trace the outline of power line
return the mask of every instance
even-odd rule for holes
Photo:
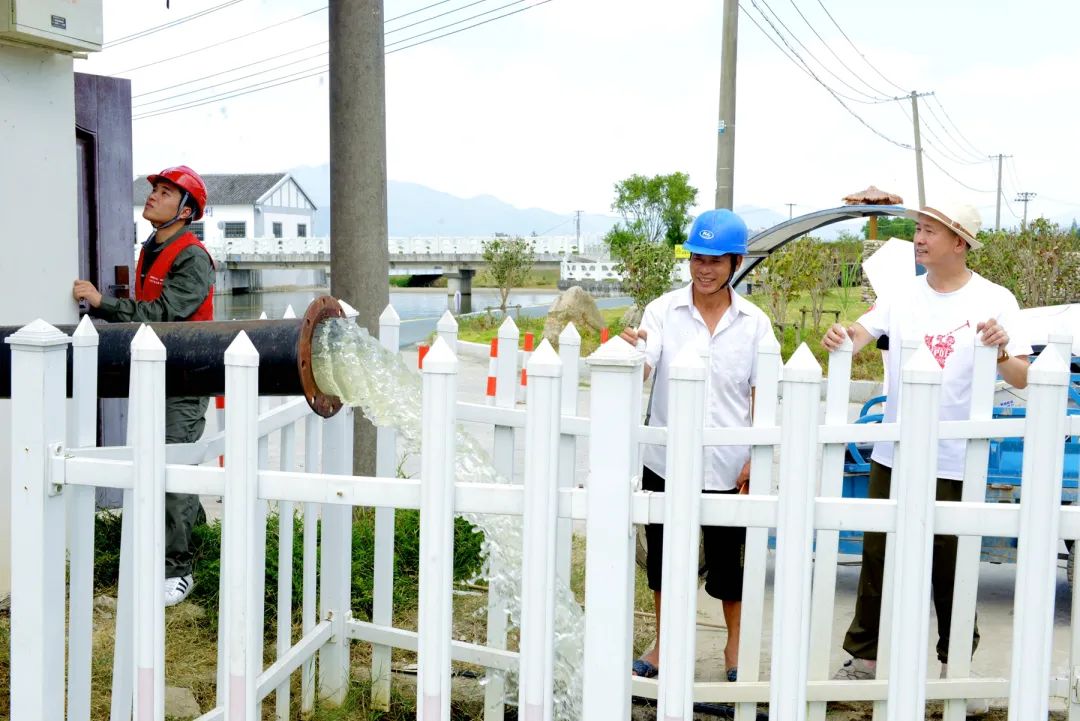
[[[243,0],[230,0],[215,6],[169,22],[127,35],[105,43],[103,47],[107,49],[136,40],[161,31],[172,28],[190,21],[204,16],[238,3]]]
[[[984,162],[987,156],[980,154],[976,155],[973,151],[965,147],[948,129],[944,122],[939,118],[932,105],[928,103],[927,108],[931,115],[938,124],[943,132],[948,136],[959,152],[967,155],[973,158],[977,158],[976,162]]]
[[[319,69],[302,70],[275,78],[270,78],[241,88],[237,88],[204,98],[168,107],[151,110],[133,116],[133,120],[139,120],[202,106],[210,103],[230,99],[296,82],[321,75],[327,71],[329,64]],[[513,15],[547,3],[552,0],[542,0],[531,5],[447,33],[386,52],[386,55],[420,45]],[[281,66],[285,67],[299,61]]]
[[[871,95],[847,82],[818,59],[813,53],[784,22],[779,16],[771,7],[766,0],[759,0],[776,19],[788,34],[805,52],[810,57],[830,75],[837,79],[843,85],[853,91],[873,101],[879,101],[887,98],[880,96]],[[751,0],[751,4],[764,16],[764,14],[758,6],[756,0]],[[779,30],[773,25],[774,30],[779,34]]]
[[[934,99],[943,114],[950,124],[955,129],[957,133],[964,141],[976,154],[981,156],[986,154],[983,153],[967,139],[957,125],[953,121],[945,109],[939,98],[935,95]]]
[[[161,103],[171,100],[211,90],[225,84],[230,84],[296,65],[313,60],[323,60],[327,53],[323,52],[318,54],[252,73],[227,80],[221,83],[217,83],[153,100],[150,100],[133,105],[133,109]],[[222,72],[234,72],[235,70]]]
[[[949,178],[959,185],[973,192],[996,194],[996,189],[984,189],[976,188],[967,184],[960,180],[950,173],[936,161],[933,158],[924,148],[923,152],[927,160],[933,164],[936,168]]]
[[[902,86],[898,85],[882,74],[868,59],[858,48],[835,19],[821,0],[817,0],[819,4],[837,29],[852,48],[875,73],[889,84],[896,88],[902,92],[907,92]]]
[[[776,29],[769,19],[755,6],[758,11],[788,49],[801,62],[805,72],[817,82],[852,116],[873,133],[892,144],[905,149],[913,150],[912,146],[895,140],[885,135],[872,126],[864,119],[852,110],[831,87],[827,84],[811,70],[806,65],[797,52]],[[767,32],[740,2],[740,8],[762,32],[768,36]],[[750,0],[753,5],[754,0]]]
[[[496,20],[520,13],[551,2],[553,0],[541,0],[531,5],[480,22],[466,27],[462,28],[415,43],[396,48],[385,53],[387,55],[421,45],[483,25],[487,24]]]
[[[424,11],[433,7],[441,5],[451,1],[452,0],[440,0],[431,4],[389,19],[385,20],[384,23],[389,23]]]
[[[939,145],[935,145],[925,140],[923,141],[927,146],[932,147],[950,160],[952,162],[963,165],[975,165],[987,162],[986,158],[977,161],[964,159],[954,153],[948,148],[944,144],[926,121],[922,118],[920,118],[922,129],[926,131]],[[897,106],[909,122],[913,122],[912,116],[904,106],[902,101],[908,101],[911,97],[901,97],[896,99],[898,102]],[[927,95],[931,96],[934,94],[930,93]]]
[[[476,0],[465,5],[437,14],[391,30],[385,31],[387,35],[419,25],[426,23],[437,18],[456,13],[469,7],[486,2],[486,0]]]
[[[270,25],[265,26],[241,35],[184,52],[171,57],[150,62],[142,65],[119,71],[112,74],[118,75],[131,72],[174,60],[188,57],[194,53],[213,48],[261,33],[267,30],[287,24],[322,11],[327,10],[328,6],[324,6]]]
[[[394,41],[385,45],[385,47],[391,47],[395,45],[399,45],[410,41],[439,31],[457,25],[467,22],[473,19],[499,11],[515,5],[520,4],[526,0],[513,0],[506,4],[460,20],[452,22],[435,29],[421,32],[409,37]]]
[[[888,96],[888,94],[881,91],[866,81],[856,72],[849,66],[845,62],[833,49],[831,45],[825,40],[795,2],[795,0],[788,0],[792,5],[802,20],[834,58],[860,82],[879,96]]]

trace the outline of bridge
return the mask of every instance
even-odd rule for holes
[[[217,266],[216,286],[220,292],[243,292],[262,288],[258,272],[266,270],[314,270],[328,274],[330,267],[330,237],[304,237],[300,238],[247,238],[227,239],[206,244]],[[466,302],[471,296],[471,281],[477,270],[484,267],[483,245],[492,239],[488,236],[448,237],[391,237],[388,242],[389,256],[389,276],[446,276],[448,281],[447,291],[449,296],[461,296]],[[558,269],[565,260],[583,252],[595,257],[606,254],[606,247],[596,238],[581,239],[582,247],[578,247],[579,239],[574,236],[544,236],[529,239],[536,255],[535,267]]]

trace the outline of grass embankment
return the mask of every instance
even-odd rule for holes
[[[780,329],[782,357],[786,363],[801,342],[805,342],[823,368],[827,370],[828,354],[819,342],[825,330],[833,321],[835,312],[841,324],[847,325],[858,319],[869,307],[860,299],[844,301],[841,290],[837,289],[829,293],[824,305],[825,311],[820,328],[812,328],[809,298],[805,293],[789,304],[786,318]],[[496,336],[503,317],[490,314],[458,317],[459,339],[487,344]],[[883,370],[880,353],[870,347],[853,357],[852,379],[881,381]],[[544,327],[545,317],[515,318],[522,340],[527,332],[533,333],[538,343]],[[626,308],[600,309],[601,315],[612,336],[617,335],[622,329],[621,320]],[[581,357],[585,357],[599,346],[599,333],[591,328],[577,328],[582,337]],[[752,294],[747,298],[768,313],[766,298],[760,294]]]

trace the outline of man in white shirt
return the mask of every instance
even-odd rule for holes
[[[620,336],[632,345],[645,341],[645,378],[655,371],[648,425],[667,427],[669,365],[686,346],[695,347],[708,361],[705,425],[711,427],[743,427],[751,425],[753,390],[756,380],[756,349],[763,338],[773,333],[770,319],[757,307],[739,296],[729,284],[745,255],[748,233],[744,222],[730,210],[708,210],[695,221],[684,249],[690,252],[691,284],[663,295],[647,305],[639,329],[626,328]],[[722,602],[728,634],[725,650],[727,680],[735,681],[737,671],[745,532],[745,527],[703,527],[707,575],[705,591]],[[749,480],[751,450],[746,446],[707,447],[704,454],[703,488],[706,493],[747,493]],[[650,589],[654,591],[657,640],[653,647],[634,662],[633,673],[650,678],[658,674],[663,524],[651,524],[646,527],[648,553],[647,572]],[[667,449],[657,446],[646,447],[642,483],[644,490],[663,491]]]
[[[1011,292],[967,268],[967,253],[982,246],[975,236],[982,224],[977,210],[969,205],[943,206],[908,212],[917,224],[914,240],[915,260],[926,268],[926,274],[916,277],[906,294],[878,303],[846,330],[839,323],[830,328],[822,342],[829,351],[836,349],[849,336],[856,352],[885,333],[889,336],[885,422],[896,420],[901,374],[901,349],[904,339],[915,337],[925,342],[943,370],[940,404],[941,420],[967,420],[971,401],[971,378],[976,334],[984,344],[999,347],[998,372],[1005,381],[1018,389],[1026,386],[1031,347],[1021,338],[1010,336],[1004,325],[1020,307]],[[885,551],[885,534],[865,533],[855,613],[843,645],[852,656],[835,677],[852,680],[875,678]],[[934,536],[932,582],[938,625],[937,655],[942,664],[947,664],[957,543],[955,536]],[[942,440],[938,447],[937,500],[960,501],[967,441]],[[869,497],[888,499],[894,455],[893,442],[876,442],[871,458]],[[976,626],[972,650],[980,640]]]

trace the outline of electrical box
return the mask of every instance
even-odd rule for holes
[[[103,19],[102,0],[0,0],[0,42],[10,42],[44,48],[62,52],[101,51],[103,35]]]

